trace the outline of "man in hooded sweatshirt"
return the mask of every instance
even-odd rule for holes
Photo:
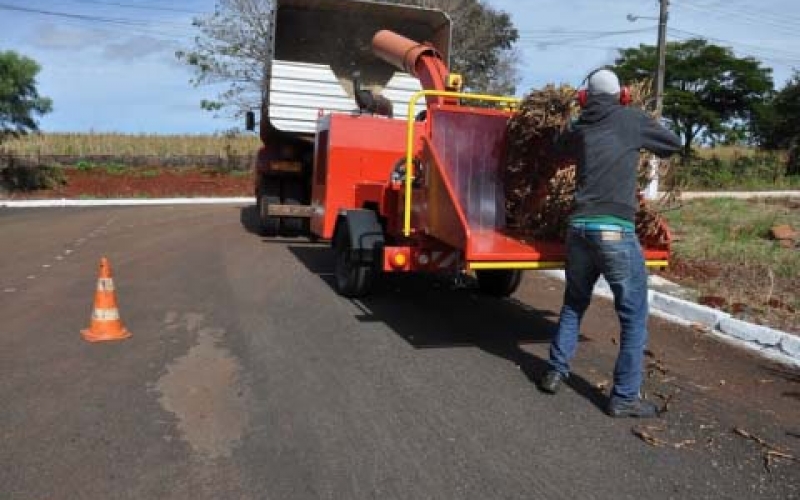
[[[613,291],[615,308],[620,322],[620,348],[614,371],[614,383],[607,409],[609,415],[617,417],[653,417],[657,415],[656,405],[640,397],[644,351],[647,340],[648,299],[647,274],[643,252],[635,232],[635,217],[638,207],[637,190],[637,172],[640,150],[644,149],[665,158],[682,147],[678,137],[640,110],[623,106],[620,101],[621,86],[617,77],[611,70],[603,69],[593,72],[588,79],[588,99],[577,121],[568,124],[558,140],[557,148],[577,159],[577,181],[574,204],[567,234],[566,288],[557,331],[550,348],[549,369],[539,384],[543,391],[554,394],[569,375],[569,364],[576,351],[581,320],[589,304],[594,286],[600,275],[604,276]]]

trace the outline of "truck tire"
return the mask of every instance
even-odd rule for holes
[[[507,297],[513,294],[518,288],[521,282],[522,272],[519,270],[480,270],[476,272],[479,289],[486,294],[497,297]]]
[[[282,193],[281,202],[285,205],[303,205],[305,189],[302,181],[295,179],[284,179],[282,182]],[[289,236],[298,236],[304,234],[308,231],[308,219],[297,217],[281,217],[281,226],[282,234]]]
[[[373,279],[373,272],[372,268],[354,260],[349,229],[345,223],[337,232],[333,244],[335,256],[335,265],[334,274],[336,291],[343,296],[350,298],[363,297],[371,291]]]
[[[280,182],[276,179],[267,179],[262,180],[256,194],[256,204],[258,216],[258,230],[260,235],[268,237],[273,237],[278,235],[280,227],[280,218],[267,216],[267,208],[268,204],[280,204]]]

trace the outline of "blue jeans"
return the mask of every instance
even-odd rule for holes
[[[648,336],[647,327],[648,312],[647,273],[643,253],[635,233],[631,231],[617,233],[587,229],[579,225],[570,227],[567,236],[566,288],[557,331],[550,348],[550,366],[566,377],[569,373],[569,363],[576,351],[581,320],[590,303],[594,286],[600,275],[604,276],[613,291],[614,303],[621,329],[618,355],[614,372],[614,386],[612,390],[612,399],[632,400],[638,397],[642,379],[644,351]]]

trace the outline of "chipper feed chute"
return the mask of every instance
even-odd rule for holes
[[[429,234],[462,249],[468,267],[474,269],[529,268],[562,267],[564,259],[564,247],[560,242],[528,240],[507,230],[504,191],[501,172],[505,151],[506,126],[509,113],[477,108],[443,106],[430,111],[431,137],[425,139],[424,155],[430,167],[430,180],[427,201],[429,215],[420,220]]]

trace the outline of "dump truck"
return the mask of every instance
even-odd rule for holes
[[[262,118],[263,158],[270,158],[273,137],[301,139],[297,148],[301,155],[296,172],[286,168],[262,177],[281,180],[281,191],[273,189],[258,205],[270,229],[283,229],[285,220],[302,220],[311,236],[330,241],[335,257],[334,286],[345,297],[368,295],[376,278],[385,273],[425,272],[475,275],[480,290],[495,296],[508,296],[518,288],[523,270],[563,268],[566,257],[564,241],[534,238],[507,225],[502,171],[504,164],[508,122],[519,99],[512,97],[462,93],[463,79],[448,68],[450,22],[443,13],[432,10],[362,2],[285,0],[277,3],[276,57],[280,55],[281,19],[296,23],[308,18],[332,19],[343,12],[357,24],[330,39],[332,31],[301,31],[327,40],[324,45],[342,44],[328,54],[330,65],[327,82],[333,87],[334,79],[341,84],[341,108],[334,108],[327,94],[314,101],[313,94],[276,102],[277,93],[272,93]],[[662,267],[667,264],[670,248],[669,237],[642,241],[648,266]],[[307,182],[307,204],[286,194],[288,182]],[[318,53],[294,47],[292,55]],[[275,84],[280,70],[275,70],[271,92],[282,87]],[[373,87],[360,95],[362,80]],[[295,89],[312,84],[295,82]],[[281,17],[281,7],[292,13]],[[322,65],[324,57],[311,64]]]
[[[395,120],[404,120],[411,95],[422,88],[420,82],[403,70],[399,70],[380,59],[371,50],[372,36],[381,29],[389,29],[413,39],[426,40],[447,59],[450,48],[450,19],[441,11],[401,5],[351,0],[274,0],[271,21],[270,59],[266,63],[267,77],[258,130],[263,144],[256,157],[254,190],[260,232],[266,236],[308,233],[308,212],[302,208],[311,205],[312,183],[319,119],[335,113],[352,117],[393,115]],[[254,115],[250,114],[247,129],[255,128]],[[375,136],[377,130],[363,139]]]

